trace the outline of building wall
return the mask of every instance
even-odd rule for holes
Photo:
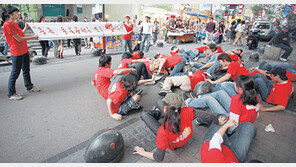
[[[137,10],[135,10],[137,7],[137,5],[125,4],[106,4],[105,7],[105,16],[108,21],[112,22],[123,21],[125,15],[131,15],[129,16],[133,19],[137,13]]]

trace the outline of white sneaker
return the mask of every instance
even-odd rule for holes
[[[284,58],[280,57],[279,60],[285,62],[289,61],[288,60]]]
[[[11,100],[19,100],[23,99],[23,97],[15,93],[16,94],[14,94],[8,98]]]

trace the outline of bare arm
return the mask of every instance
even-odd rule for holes
[[[224,76],[219,79],[215,81],[213,81],[209,79],[207,79],[207,81],[213,84],[215,84],[223,82],[229,79],[230,79],[231,75],[232,74],[225,74]]]
[[[151,61],[148,59],[138,59],[136,60],[132,60],[132,63],[138,63]]]
[[[265,108],[264,106],[260,104],[260,109],[258,110],[263,111],[268,111],[266,112],[271,111],[276,111],[285,110],[286,107],[281,105],[273,106],[274,107],[269,107]]]
[[[12,34],[12,37],[18,41],[19,42],[21,42],[29,40],[34,38],[38,38],[38,35],[31,36],[27,37],[20,37],[20,35],[18,34]]]
[[[267,71],[259,69],[254,68],[250,68],[249,71],[253,71],[254,70],[264,75],[268,75],[266,73]]]
[[[153,156],[153,153],[151,152],[147,152],[143,149],[145,148],[138,147],[138,146],[134,148],[135,152],[132,154],[138,154],[149,159],[154,161],[155,160]]]
[[[139,80],[137,84],[139,84],[137,85],[143,84],[154,81],[155,79],[155,75],[154,73],[151,79],[141,80]]]
[[[111,108],[112,106],[112,102],[110,98],[108,98],[106,102],[107,104],[107,109],[111,117],[117,120],[121,120],[122,119],[122,115],[115,113],[114,114]]]
[[[127,68],[123,69],[118,69],[114,70],[113,75],[117,75],[124,74],[128,72],[134,71],[135,69],[130,68]]]
[[[25,34],[27,30],[29,27],[28,23],[25,23],[25,26],[23,30],[22,30],[24,34]]]
[[[222,126],[216,133],[218,133],[222,136],[224,136],[225,133],[228,128],[231,127],[235,126],[237,124],[234,120],[230,120]]]

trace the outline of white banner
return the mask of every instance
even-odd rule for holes
[[[83,38],[90,37],[107,36],[122,35],[127,34],[127,32],[125,26],[120,22],[67,22],[64,22],[60,23],[28,23],[31,28],[35,34],[39,35],[39,40],[65,39]]]

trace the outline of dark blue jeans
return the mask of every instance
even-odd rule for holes
[[[174,68],[171,73],[170,76],[170,77],[174,76],[178,73],[183,70],[183,68],[186,64],[186,58],[183,57],[182,61],[178,64],[174,66]]]
[[[9,50],[9,47],[7,41],[5,41],[4,46],[5,48],[3,52],[4,55],[8,55],[7,54]]]
[[[146,53],[147,52],[149,51],[150,43],[150,34],[143,34],[142,37],[141,45],[140,50],[143,51],[144,50],[144,46],[145,48]],[[146,43],[146,47],[145,47],[145,43]]]
[[[128,48],[130,53],[133,53],[132,44],[132,40],[128,40],[122,39],[123,53],[126,53],[127,51],[127,46]]]
[[[252,123],[246,122],[245,123],[239,124],[237,128],[234,131],[230,137],[226,133],[223,137],[223,145],[227,146],[230,150],[231,149],[234,154],[239,161],[241,163],[245,161],[251,144],[253,139],[255,138],[256,132],[256,128]],[[222,127],[213,123],[212,123],[207,132],[204,139],[204,142],[212,140],[213,135]]]
[[[275,45],[277,47],[279,47],[284,50],[285,50],[284,54],[282,55],[282,59],[283,58],[287,59],[290,55],[293,50],[293,48],[287,45],[280,43]]]
[[[273,86],[273,85],[266,77],[259,73],[253,76],[253,79],[255,79],[255,88],[257,92],[261,95],[262,100],[266,101],[267,97],[270,95],[271,90]]]
[[[16,93],[15,86],[16,81],[22,69],[23,72],[23,75],[25,87],[29,90],[32,89],[33,85],[31,82],[30,73],[30,64],[28,51],[26,54],[19,56],[11,56],[12,60],[12,69],[10,77],[8,83],[8,97],[9,97]]]

